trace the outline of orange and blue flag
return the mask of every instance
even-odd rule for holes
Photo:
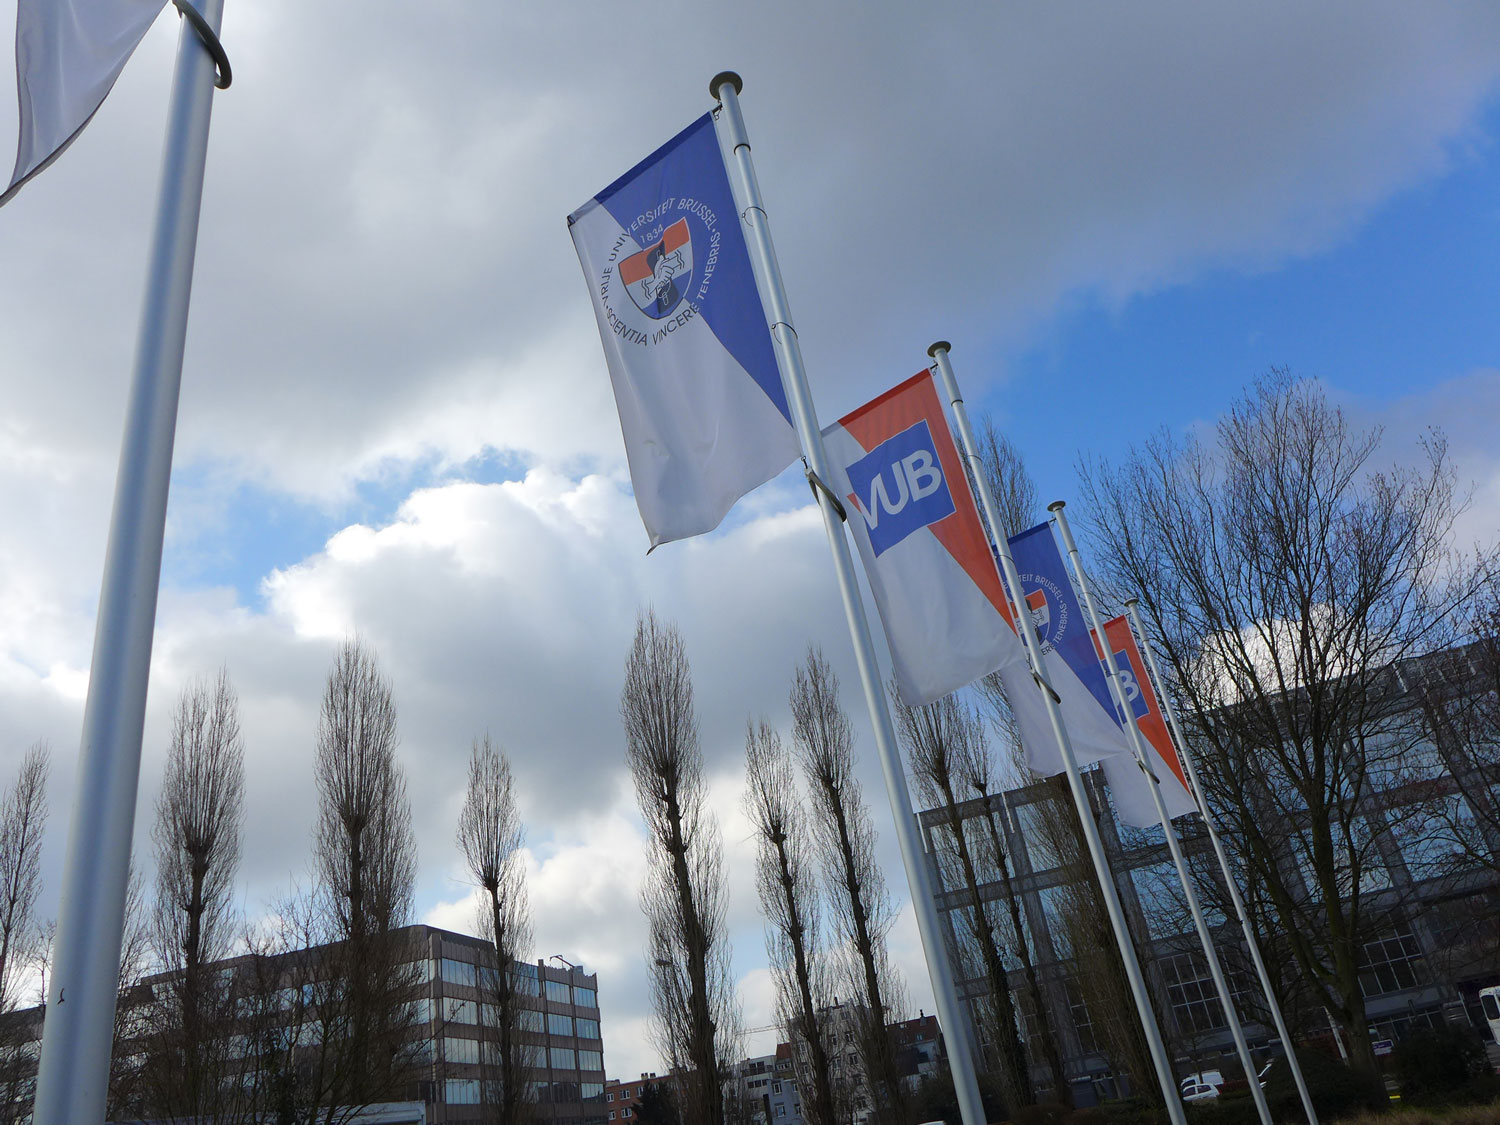
[[[1003,666],[1025,669],[1025,659],[965,473],[930,372],[925,370],[825,428],[824,437],[835,479],[829,483],[843,501],[887,636],[901,696],[909,705],[927,704]]]

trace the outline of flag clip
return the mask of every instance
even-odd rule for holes
[[[841,522],[848,522],[847,512],[838,497],[816,473],[810,467],[805,464],[805,473],[809,484],[814,493],[821,492],[829,501],[838,515]]]
[[[1062,700],[1061,696],[1055,691],[1047,680],[1033,666],[1032,671],[1033,677],[1038,686],[1051,697],[1054,703],[1061,704]]]
[[[232,70],[225,50],[217,35],[202,14],[186,0],[172,0],[181,16],[191,24],[213,60],[217,73],[214,86],[219,89],[227,89],[232,81]]]

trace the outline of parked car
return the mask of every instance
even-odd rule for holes
[[[1181,1080],[1179,1088],[1182,1099],[1186,1102],[1214,1099],[1220,1097],[1220,1087],[1225,1083],[1221,1072],[1214,1069],[1187,1075]]]

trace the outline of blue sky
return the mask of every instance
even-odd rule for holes
[[[1074,495],[1078,454],[1085,449],[1114,458],[1161,426],[1177,430],[1216,416],[1246,385],[1275,366],[1324,381],[1338,394],[1376,408],[1476,371],[1494,368],[1500,353],[1500,323],[1495,304],[1500,278],[1500,103],[1491,98],[1475,133],[1452,148],[1448,170],[1398,193],[1328,249],[1261,267],[1207,266],[1179,283],[1117,302],[1090,291],[1070,294],[1029,345],[1001,359],[1006,377],[982,402],[1006,423],[1048,499]]]

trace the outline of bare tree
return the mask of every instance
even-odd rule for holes
[[[758,836],[757,889],[766,923],[767,952],[777,990],[777,1008],[790,1040],[798,1088],[803,1093],[803,1117],[812,1125],[837,1125],[840,1119],[835,1094],[826,1011],[832,998],[827,982],[820,936],[821,920],[806,821],[791,762],[778,734],[764,722],[747,730],[745,808]]]
[[[325,1070],[339,1077],[326,1082],[329,1099],[317,1120],[333,1122],[365,1105],[398,1095],[413,1075],[414,1048],[410,1036],[417,982],[409,934],[403,932],[412,911],[417,856],[404,774],[396,758],[397,719],[391,686],[379,671],[372,651],[353,639],[340,646],[325,687],[318,728],[315,775],[320,807],[315,842],[314,923],[306,937],[323,939],[326,948],[317,951],[315,1009]]]
[[[1461,506],[1441,434],[1422,439],[1417,467],[1375,468],[1380,430],[1356,431],[1316,386],[1273,371],[1221,417],[1213,442],[1159,436],[1119,466],[1086,465],[1084,477],[1106,578],[1117,588],[1138,592],[1157,632],[1208,793],[1241,860],[1261,883],[1298,964],[1348,1033],[1356,1063],[1375,1066],[1359,978],[1363,944],[1391,925],[1387,904],[1372,894],[1384,876],[1378,838],[1389,825],[1369,818],[1371,798],[1408,780],[1423,733],[1399,684],[1402,664],[1450,645],[1478,587],[1478,571],[1450,550],[1449,535]]]
[[[496,968],[492,977],[481,969],[481,991],[488,995],[483,1010],[493,1006],[493,1018],[480,1018],[485,1040],[483,1098],[497,1125],[519,1125],[534,1098],[534,1083],[528,1078],[527,1055],[529,1047],[521,1042],[521,996],[513,964],[528,955],[531,939],[523,850],[525,835],[513,793],[512,774],[508,758],[486,735],[472,744],[466,799],[457,828],[457,841],[474,880],[484,894],[479,913],[481,931],[492,944]]]
[[[990,529],[992,540],[998,544],[1001,536],[1014,535],[1039,523],[1036,485],[1015,446],[998,430],[989,415],[980,418],[977,443],[986,481],[1003,527]],[[1019,738],[1003,682],[998,672],[992,672],[981,679],[977,687],[989,710],[991,720],[1007,745],[1018,743]]]
[[[1077,1025],[1082,1051],[1104,1053],[1116,1071],[1130,1074],[1134,1093],[1159,1106],[1162,1094],[1153,1078],[1153,1064],[1093,866],[1090,862],[1081,822],[1062,777],[1048,779],[1048,798],[1033,806],[1037,812],[1030,827],[1037,854],[1046,854],[1050,865],[1065,873],[1062,882],[1047,892],[1046,918],[1054,948],[1059,958],[1069,962],[1070,978],[1064,985],[1071,1006],[1086,1013],[1087,1031]],[[1102,815],[1090,791],[1089,813],[1098,825]],[[1137,962],[1147,965],[1139,940],[1131,935]],[[1159,1026],[1164,1026],[1159,1009],[1154,1014]]]
[[[840,702],[838,678],[820,652],[813,647],[795,673],[790,699],[796,752],[810,791],[813,833],[828,884],[835,928],[848,953],[847,984],[856,1004],[860,1053],[876,1118],[883,1125],[903,1125],[905,1116],[905,1098],[888,1023],[898,1017],[900,984],[889,961],[886,938],[894,919],[893,903],[875,855],[876,839],[873,822],[854,775],[853,730]]]
[[[148,1094],[153,1114],[170,1119],[225,1118],[230,1020],[226,990],[219,987],[209,966],[228,955],[233,936],[233,889],[238,867],[243,804],[243,753],[237,698],[223,668],[212,682],[198,681],[185,689],[177,705],[163,784],[158,796],[153,834],[157,868],[155,900],[151,917],[151,939],[159,970],[171,976],[156,989],[147,1071]]]
[[[48,812],[46,787],[50,766],[50,750],[41,740],[27,749],[13,783],[0,799],[0,1122],[20,1122],[30,1115],[31,1077],[35,1074],[37,1025],[19,1013],[24,977],[34,965],[43,933],[34,912],[41,887],[41,844]]]
[[[988,869],[982,869],[983,857],[971,844],[960,805],[968,797],[963,791],[965,780],[983,772],[977,761],[985,754],[983,721],[952,694],[921,708],[907,705],[893,685],[891,690],[898,728],[920,799],[928,807],[942,810],[946,832],[940,836],[939,863],[945,870],[944,884],[958,886],[968,902],[961,916],[970,940],[978,949],[989,994],[988,1003],[978,1006],[988,1026],[983,1038],[996,1046],[997,1077],[1007,1105],[1014,1108],[1037,1101],[1011,995],[1009,979],[997,933],[999,904],[985,899],[980,886],[990,881]],[[1024,946],[1023,932],[1016,930],[1013,944]],[[1054,1076],[1061,1086],[1060,1071]]]
[[[656,1032],[662,1052],[684,1077],[683,1112],[688,1125],[724,1125],[723,1086],[738,1035],[738,1012],[734,994],[727,929],[727,896],[720,829],[706,805],[707,794],[688,661],[679,632],[647,610],[638,616],[633,648],[626,664],[620,707],[636,794],[648,835],[648,871],[641,900],[650,928],[649,964]]]
[[[14,781],[0,800],[0,1014],[16,1009],[21,991],[20,975],[34,954],[39,932],[34,910],[41,887],[40,867],[42,838],[48,813],[46,786],[50,768],[50,751],[47,743],[38,741],[27,750]]]
[[[119,983],[114,1017],[112,1054],[106,1101],[106,1115],[109,1120],[139,1118],[146,1112],[147,1078],[144,1053],[155,1025],[152,989],[143,982],[151,969],[151,922],[144,882],[133,860],[129,867],[120,959]],[[50,971],[50,939],[55,937],[55,925],[51,925],[45,968]],[[45,1005],[45,984],[39,1000]]]
[[[1011,857],[1006,842],[1003,787],[996,779],[996,763],[977,715],[970,712],[970,742],[975,751],[958,758],[957,790],[979,800],[982,810],[982,842],[976,850],[983,857],[982,864],[999,883],[1013,941],[1013,950],[1020,963],[1038,1035],[1040,1054],[1051,1074],[1056,1102],[1073,1105],[1072,1089],[1066,1079],[1058,1037],[1041,983],[1031,945],[1028,941],[1022,901],[1014,888]],[[1018,763],[1022,757],[1017,751],[1014,755]]]

